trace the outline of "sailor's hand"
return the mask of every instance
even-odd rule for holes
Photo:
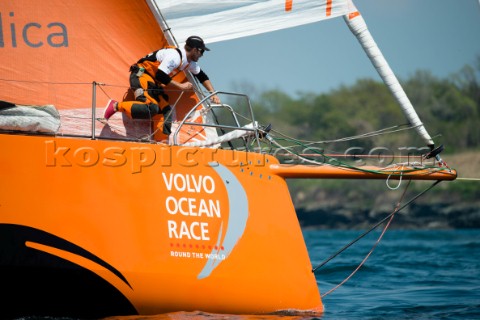
[[[216,104],[221,104],[221,102],[218,96],[216,95],[214,95],[210,97],[211,101]]]
[[[180,85],[180,89],[183,90],[192,90],[193,88],[193,84],[189,82],[184,82],[186,83],[181,83]]]

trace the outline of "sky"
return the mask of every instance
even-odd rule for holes
[[[200,61],[201,66],[209,76],[217,90],[238,92],[246,87],[251,87],[260,92],[272,89],[278,89],[292,96],[303,92],[326,93],[343,85],[352,85],[359,79],[367,78],[382,81],[359,43],[341,17],[320,22],[284,30],[232,40],[207,44],[210,49]],[[468,64],[473,66],[480,55],[480,0],[355,0],[355,5],[364,18],[373,37],[393,71],[400,81],[408,79],[418,70],[425,70],[440,78],[446,78]]]

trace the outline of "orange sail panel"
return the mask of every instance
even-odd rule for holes
[[[154,17],[145,1],[113,0],[73,0],[69,1],[51,0],[47,1],[33,0],[14,0],[0,2],[0,58],[2,62],[0,81],[0,99],[19,104],[54,105],[60,109],[90,108],[92,104],[92,81],[106,83],[104,89],[107,95],[118,100],[122,98],[128,87],[129,66],[147,53],[167,45],[166,41]],[[102,94],[97,101],[102,107],[109,98]]]

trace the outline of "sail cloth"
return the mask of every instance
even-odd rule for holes
[[[192,0],[152,0],[160,10],[178,43],[182,43],[193,33],[199,35],[208,43],[233,39],[298,26],[344,15],[349,13],[353,10],[348,0],[238,0],[234,1],[218,0],[204,0],[200,1]]]
[[[56,133],[60,126],[60,116],[54,105],[38,106],[27,106],[17,105],[2,101],[0,101],[0,130],[7,130],[18,131],[33,132]]]

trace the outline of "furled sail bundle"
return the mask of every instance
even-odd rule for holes
[[[368,29],[365,21],[358,11],[356,11],[343,17],[352,32],[357,38],[384,82],[392,93],[394,97],[398,102],[406,117],[412,126],[416,129],[418,134],[423,138],[427,145],[433,147],[434,143],[417,114],[414,108],[399,82],[374,40]]]

